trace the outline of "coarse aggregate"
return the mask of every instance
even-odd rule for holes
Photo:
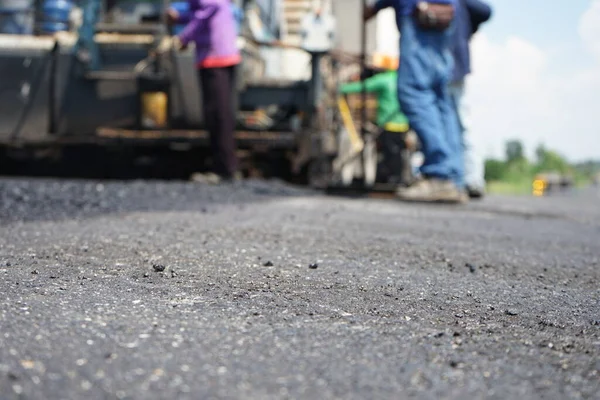
[[[495,399],[600,399],[600,192],[595,188],[544,197],[491,197],[463,206],[405,204],[385,199],[335,197],[278,182],[257,180],[214,186],[184,182],[136,181],[129,182],[16,178],[0,178],[0,399]]]

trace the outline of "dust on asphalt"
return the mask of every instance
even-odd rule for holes
[[[589,191],[576,196],[539,199],[490,198],[484,202],[460,207],[432,207],[400,204],[390,201],[326,197],[276,182],[251,181],[242,184],[215,186],[158,182],[103,182],[13,179],[0,181],[0,370],[0,391],[3,399],[306,398],[332,399],[397,398],[600,398],[600,228],[597,192]]]

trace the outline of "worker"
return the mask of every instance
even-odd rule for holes
[[[168,10],[168,18],[171,23],[188,23],[182,32],[174,38],[175,46],[184,50],[190,42],[195,42],[196,52],[196,65],[198,69],[203,101],[205,123],[210,135],[210,141],[213,158],[213,172],[204,176],[213,182],[240,180],[241,176],[239,171],[234,134],[235,128],[235,119],[233,101],[235,68],[241,61],[241,56],[236,43],[237,34],[236,23],[232,12],[230,0],[188,0],[190,12],[188,16],[181,16],[172,8]]]
[[[409,129],[408,120],[400,109],[397,96],[397,78],[398,58],[389,56],[383,56],[376,59],[373,66],[379,72],[362,82],[352,82],[341,85],[340,93],[345,95],[361,93],[364,87],[365,91],[375,95],[377,99],[377,109],[376,122],[381,131],[377,138],[381,149],[382,159],[378,166],[378,175],[390,183],[398,183],[409,184],[412,177],[411,154],[416,148],[416,141]]]
[[[308,12],[301,20],[300,31],[302,40],[301,47],[307,51],[312,52],[326,52],[330,50],[334,47],[336,39],[336,30],[337,22],[334,16],[326,10],[322,1],[320,0],[314,2],[312,12]]]
[[[429,1],[409,0],[378,0],[372,5],[367,6],[364,12],[365,20],[369,20],[381,10],[390,7],[395,10],[397,26],[400,32],[400,45],[402,58],[398,70],[398,98],[401,108],[408,118],[409,124],[418,136],[425,161],[419,170],[423,177],[407,187],[398,187],[396,194],[400,200],[409,201],[461,203],[468,200],[464,193],[463,152],[458,121],[448,90],[453,64],[450,43],[453,27],[453,17],[457,0],[433,0]]]
[[[482,198],[485,193],[484,163],[483,158],[475,149],[469,124],[469,107],[465,100],[465,84],[466,78],[471,72],[470,47],[470,41],[474,33],[478,30],[480,25],[491,19],[492,10],[489,5],[479,0],[459,0],[456,16],[456,27],[453,38],[454,73],[449,89],[455,106],[461,130],[464,149],[466,191],[470,198]]]

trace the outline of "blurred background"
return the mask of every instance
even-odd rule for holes
[[[600,115],[597,111],[600,103],[600,0],[575,0],[551,3],[539,0],[520,1],[516,0],[489,0],[494,12],[493,18],[474,38],[472,46],[474,70],[469,83],[470,87],[469,100],[472,105],[472,123],[476,145],[490,160],[487,164],[488,180],[512,182],[496,189],[527,191],[530,186],[525,177],[541,170],[568,172],[579,182],[588,182],[597,178],[600,156]]]
[[[550,3],[540,0],[486,0],[493,8],[493,18],[479,30],[472,42],[473,72],[468,81],[467,99],[471,106],[471,124],[476,148],[486,159],[486,175],[491,191],[506,193],[531,193],[531,181],[541,174],[557,174],[574,184],[582,186],[600,180],[600,39],[600,0],[574,0]],[[296,45],[301,44],[301,20],[318,6],[336,18],[335,47],[349,54],[358,54],[361,49],[361,0],[255,0],[260,16],[254,25],[254,36],[267,40],[277,40]],[[85,4],[84,0],[0,0],[0,33],[22,35],[41,32],[47,34],[68,29],[73,10]],[[263,48],[259,50],[266,61],[264,74],[269,77],[304,80],[310,73],[310,56],[300,50]],[[137,24],[158,19],[163,2],[155,0],[112,0],[102,2],[104,21],[116,24]],[[367,25],[367,47],[369,55],[401,56],[398,44],[399,35],[392,10],[385,10]],[[33,8],[41,6],[43,12],[52,17],[33,24]],[[185,8],[185,2],[171,2],[174,7]],[[345,77],[356,76],[356,70],[349,70]],[[242,7],[245,0],[234,0]]]

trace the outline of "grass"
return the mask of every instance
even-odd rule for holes
[[[491,194],[506,195],[532,196],[532,187],[533,179],[524,179],[517,181],[491,181],[487,183],[487,192]],[[581,189],[589,186],[591,182],[589,178],[577,176],[574,181],[573,188]]]
[[[489,194],[512,195],[527,195],[532,196],[532,182],[529,180],[522,180],[517,182],[499,181],[494,181],[488,182],[487,186],[487,190]]]
[[[574,184],[576,188],[584,188],[590,186],[592,182],[592,179],[588,177],[579,175],[575,177],[575,182]]]

